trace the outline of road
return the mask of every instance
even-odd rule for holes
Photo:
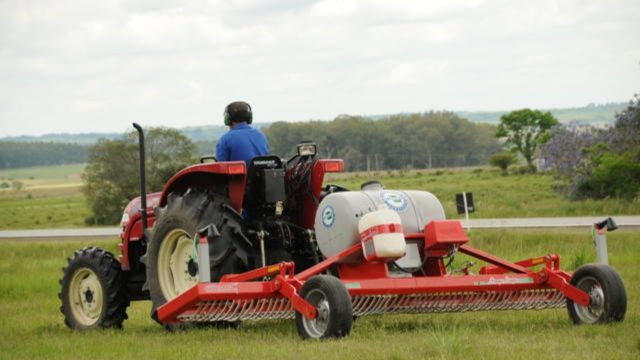
[[[461,220],[466,229],[470,225],[471,229],[512,228],[587,228],[591,227],[593,223],[605,220],[605,216],[598,217],[564,217],[542,218],[516,218],[494,219],[471,219],[468,225],[465,220]],[[4,230],[0,231],[0,239],[41,239],[48,238],[53,239],[70,238],[79,238],[114,237],[119,235],[120,227],[105,227],[103,228],[50,229],[32,230]],[[628,228],[640,229],[640,216],[614,216],[613,218],[618,226],[622,229],[630,229]]]

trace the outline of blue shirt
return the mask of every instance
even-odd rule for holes
[[[216,157],[218,161],[244,161],[248,166],[252,158],[258,156],[263,156],[269,154],[269,148],[267,140],[262,132],[253,128],[245,123],[238,123],[219,139],[216,148]]]

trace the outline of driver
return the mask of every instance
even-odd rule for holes
[[[247,103],[242,101],[237,101],[231,103],[225,107],[224,114],[224,123],[230,130],[219,139],[216,148],[216,157],[218,161],[244,161],[248,166],[250,162],[254,157],[267,155],[269,152],[269,146],[266,138],[262,132],[250,126],[253,118],[251,106]]]

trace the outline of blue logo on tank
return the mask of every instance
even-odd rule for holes
[[[380,193],[382,199],[389,208],[396,211],[401,211],[405,210],[408,204],[408,200],[404,194],[400,192],[394,191],[384,191]]]
[[[332,206],[328,205],[322,210],[321,214],[322,220],[323,225],[328,228],[332,227],[335,221],[335,212]]]

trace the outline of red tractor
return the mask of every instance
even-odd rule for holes
[[[63,271],[61,298],[65,322],[70,328],[122,327],[130,300],[152,300],[151,317],[168,328],[203,322],[235,326],[239,321],[295,317],[298,331],[303,338],[343,337],[351,331],[353,318],[369,314],[514,309],[540,309],[566,306],[573,323],[602,323],[622,321],[626,311],[626,292],[621,278],[612,268],[602,265],[587,265],[570,274],[560,269],[560,256],[552,254],[511,263],[471,247],[459,221],[446,220],[442,206],[436,197],[425,191],[386,190],[377,182],[364,183],[360,191],[351,191],[336,185],[323,185],[325,173],[343,172],[343,160],[318,158],[315,143],[303,143],[297,146],[297,154],[287,161],[275,156],[256,157],[247,167],[244,162],[205,162],[208,158],[175,174],[160,193],[145,194],[144,134],[140,125],[134,124],[140,136],[141,196],[128,203],[123,216],[119,259],[103,249],[91,247],[76,251]],[[451,270],[452,261],[459,252],[487,263],[473,275],[466,266],[457,273]]]

